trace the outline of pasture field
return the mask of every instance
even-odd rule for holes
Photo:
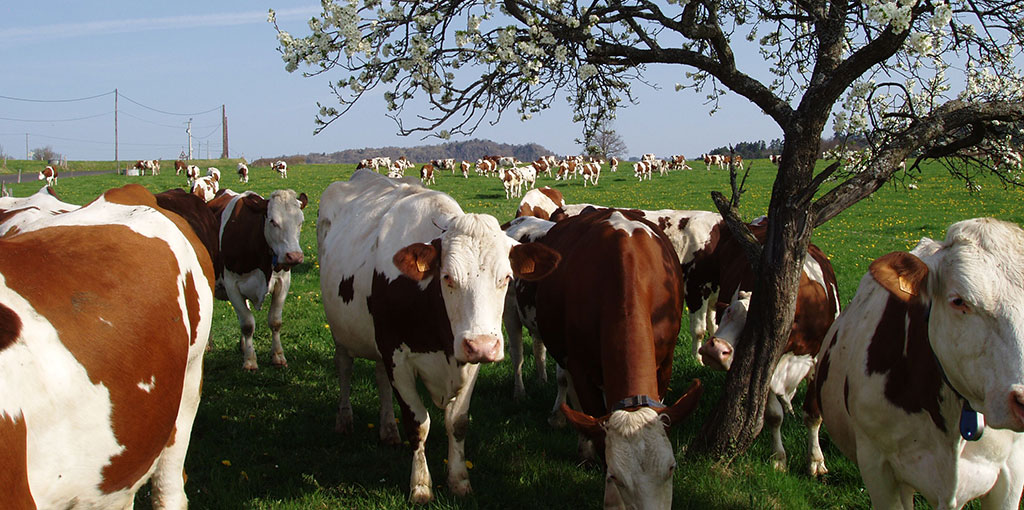
[[[357,429],[352,436],[340,436],[333,431],[338,392],[333,361],[333,341],[326,325],[320,298],[315,230],[320,194],[330,182],[349,178],[355,165],[293,165],[286,181],[266,167],[250,167],[250,183],[238,184],[233,162],[219,162],[226,186],[239,192],[250,188],[263,194],[285,186],[310,195],[301,237],[306,261],[293,270],[292,288],[285,306],[282,337],[290,367],[278,370],[269,365],[269,338],[265,311],[257,313],[256,345],[261,367],[257,373],[242,372],[237,321],[229,302],[217,302],[201,402],[187,462],[187,491],[193,509],[362,509],[407,508],[411,451],[380,446],[376,438],[377,402],[372,363],[356,361],[352,399]],[[474,395],[466,451],[474,494],[464,500],[450,495],[445,484],[446,440],[441,413],[430,405],[433,425],[426,452],[438,499],[428,508],[447,509],[506,508],[600,508],[604,483],[600,468],[577,459],[575,432],[551,429],[545,421],[554,397],[554,366],[549,361],[547,386],[536,382],[531,358],[526,363],[527,402],[512,402],[511,363],[507,361],[482,367]],[[777,509],[870,508],[870,503],[855,466],[830,444],[826,429],[821,438],[829,473],[819,481],[805,475],[806,435],[799,415],[787,416],[783,429],[789,473],[776,473],[767,463],[772,451],[765,433],[746,454],[727,467],[687,457],[684,450],[720,395],[724,375],[701,367],[691,358],[685,316],[668,399],[675,399],[694,377],[703,379],[706,389],[697,413],[670,433],[679,461],[675,475],[673,509]],[[916,191],[890,184],[817,230],[813,240],[832,260],[839,282],[842,303],[849,302],[870,261],[888,252],[909,249],[923,236],[941,239],[950,222],[987,215],[1024,225],[1024,189],[1004,189],[993,179],[980,179],[981,190],[971,193],[936,163],[925,167]],[[714,209],[708,192],[729,190],[726,172],[703,170],[703,164],[638,184],[629,165],[621,164],[619,173],[603,173],[599,186],[584,188],[580,178],[567,183],[540,176],[537,186],[552,185],[563,193],[568,201],[643,208]],[[499,180],[472,175],[467,179],[441,171],[434,187],[452,194],[466,211],[492,214],[502,222],[511,219],[519,199],[506,200]],[[184,185],[184,177],[174,175],[173,168],[155,177],[89,176],[59,181],[57,191],[65,201],[83,205],[108,188],[138,181],[154,192]],[[740,209],[747,220],[765,213],[776,167],[761,159],[754,162]],[[42,184],[35,180],[13,186],[16,197],[31,194]],[[142,489],[136,508],[149,508],[148,489]],[[798,414],[803,392],[794,401]]]

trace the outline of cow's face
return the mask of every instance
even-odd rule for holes
[[[501,327],[505,294],[513,276],[530,280],[543,278],[555,269],[560,257],[551,249],[538,244],[520,244],[507,237],[500,228],[496,219],[489,215],[465,214],[449,220],[442,226],[444,233],[431,244],[416,243],[400,250],[393,258],[396,266],[407,276],[417,281],[436,276],[440,281],[440,290],[453,335],[453,353],[457,361],[474,363],[500,361],[504,355]]]
[[[277,190],[272,193],[267,202],[267,215],[264,224],[264,234],[268,244],[273,252],[274,271],[290,269],[303,261],[303,254],[299,240],[304,216],[302,209],[309,203],[305,193],[297,195],[293,190]]]
[[[919,300],[929,307],[929,342],[950,383],[967,399],[975,410],[983,414],[988,426],[1024,431],[1024,293],[1024,232],[1017,225],[985,218],[963,221],[950,226],[945,243],[923,242],[913,253],[892,253],[877,260],[870,266],[873,277],[893,295],[908,302]]]
[[[704,365],[714,369],[729,370],[733,358],[734,348],[739,339],[745,325],[750,302],[751,292],[739,291],[721,317],[720,322],[713,336],[699,349],[698,354]]]

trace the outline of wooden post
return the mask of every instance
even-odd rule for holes
[[[226,106],[222,104],[222,151],[221,158],[226,160],[229,156],[228,143],[228,133],[226,111]]]

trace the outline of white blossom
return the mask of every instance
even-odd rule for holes
[[[592,64],[583,64],[578,69],[578,75],[580,80],[585,80],[597,74],[597,68]]]

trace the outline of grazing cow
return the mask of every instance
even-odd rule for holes
[[[279,160],[271,164],[271,169],[278,172],[281,178],[287,178],[287,162],[283,160]]]
[[[402,179],[404,176],[404,170],[401,165],[396,163],[392,163],[388,170],[387,175],[389,178],[396,179]]]
[[[0,236],[16,233],[24,229],[27,225],[46,218],[78,209],[78,205],[69,204],[60,200],[53,188],[45,186],[29,197],[21,198],[8,197],[0,198]]]
[[[616,157],[611,157],[609,161],[610,169],[611,172],[617,172],[619,163],[619,159]]]
[[[249,170],[247,166],[244,162],[239,162],[237,166],[237,174],[238,172],[240,182],[244,183],[248,183],[249,179]]]
[[[187,187],[191,188],[193,184],[200,176],[200,168],[195,165],[187,165],[185,172],[186,179],[186,183]]]
[[[181,160],[176,160],[174,164],[175,166],[175,175],[180,175],[184,172],[188,165],[185,161]]]
[[[46,186],[52,187],[56,185],[58,175],[58,171],[54,167],[50,166],[46,166],[44,169],[39,172],[38,176],[38,180],[46,180]]]
[[[544,158],[539,158],[531,164],[535,172],[538,176],[543,173],[550,177],[551,175],[551,166],[548,161]]]
[[[771,430],[774,450],[772,461],[774,469],[785,471],[787,467],[787,458],[782,441],[781,426],[786,411],[792,411],[792,400],[801,381],[812,377],[816,357],[828,330],[839,313],[836,278],[830,262],[820,249],[811,243],[808,249],[799,286],[792,329],[772,377],[765,414],[765,422]],[[751,295],[748,291],[753,285],[754,278],[743,250],[731,236],[724,242],[720,243],[715,255],[722,267],[722,289],[738,289],[727,294],[734,296],[722,316],[716,332],[698,351],[703,364],[721,370],[729,370],[735,346],[744,328]],[[808,429],[808,471],[811,476],[824,475],[827,471],[817,435],[822,421],[814,393],[810,392],[804,403],[804,422]]]
[[[357,165],[356,169],[372,168],[373,167],[373,163],[371,159],[362,159]]]
[[[981,508],[1019,508],[1024,480],[1024,386],[1024,275],[1024,233],[1019,226],[986,217],[953,223],[942,243],[925,238],[910,252],[893,252],[874,261],[858,286],[857,293],[830,330],[816,376],[824,421],[833,444],[857,464],[874,507],[912,509],[916,490],[935,508],[960,508],[973,498],[982,498]]]
[[[559,165],[559,169],[555,177],[555,180],[567,180],[575,178],[578,171],[578,167],[583,164],[575,159],[566,159]]]
[[[744,168],[744,162],[742,156],[738,154],[736,154],[736,155],[732,157],[732,162],[733,166],[739,170],[743,170]]]
[[[529,190],[535,186],[538,174],[534,166],[530,165],[523,166],[515,169],[519,174],[522,180],[523,185]]]
[[[219,185],[220,173],[214,168],[210,168],[207,176],[195,179],[191,185],[190,192],[208,202],[214,199],[219,190]]]
[[[523,180],[516,168],[502,168],[497,171],[498,178],[502,181],[506,196],[506,199],[521,195]]]
[[[414,450],[410,499],[419,504],[433,499],[433,487],[424,452],[431,421],[417,390],[416,378],[420,378],[438,406],[443,405],[449,444],[448,463],[448,484],[453,493],[463,496],[471,491],[464,456],[464,441],[468,424],[468,406],[480,363],[498,361],[503,357],[501,318],[504,296],[511,278],[544,278],[558,262],[558,255],[540,245],[516,243],[502,234],[496,220],[489,215],[466,214],[450,196],[409,182],[395,182],[361,169],[349,181],[332,183],[322,195],[317,233],[323,303],[336,348],[335,358],[341,387],[337,424],[339,431],[352,432],[353,416],[349,397],[354,356],[377,361],[377,380],[381,403],[380,438],[389,443],[398,443],[391,396],[392,386],[398,397],[408,440]]]
[[[299,238],[304,217],[302,210],[309,203],[305,193],[297,194],[291,189],[273,191],[267,200],[250,190],[239,195],[227,189],[207,204],[219,220],[219,243],[223,265],[223,276],[217,281],[217,297],[231,302],[239,321],[244,370],[255,371],[258,365],[252,339],[255,328],[255,321],[248,303],[252,303],[256,310],[260,310],[267,295],[272,294],[267,322],[272,334],[271,363],[275,366],[288,366],[280,338],[283,306],[290,286],[292,268],[304,260]]]
[[[435,184],[434,174],[435,166],[429,163],[422,166],[420,172],[420,177],[424,185],[429,184]]]
[[[671,408],[662,403],[667,396],[674,347],[680,324],[683,284],[678,262],[670,243],[656,227],[632,211],[599,208],[558,222],[544,232],[542,227],[533,231],[542,237],[533,243],[546,245],[561,255],[562,261],[551,275],[537,282],[515,280],[517,307],[536,340],[541,337],[555,359],[568,372],[580,412],[561,406],[569,421],[594,445],[599,456],[606,463],[605,507],[659,508],[671,508],[674,453],[667,435],[668,427],[679,422],[695,409],[702,389],[698,380]],[[543,222],[530,218],[520,218],[515,221]]]
[[[190,228],[176,215],[159,208],[152,195],[138,185],[109,190],[85,207],[35,222],[18,234],[0,239],[0,398],[0,457],[3,461],[3,508],[131,508],[138,489],[151,479],[153,508],[185,509],[187,505],[184,464],[200,396],[203,354],[209,338],[213,309],[211,261]]]
[[[642,182],[645,178],[650,181],[652,177],[652,169],[653,163],[646,161],[641,161],[634,164],[634,176],[638,178],[638,180]]]
[[[404,171],[405,169],[409,168],[413,168],[415,165],[405,156],[401,156],[395,160],[394,164]]]
[[[769,154],[769,159],[771,163],[777,166],[779,165],[782,159],[782,156],[778,154]]]
[[[686,159],[684,155],[675,155],[671,157],[670,168],[680,170],[685,170],[693,169],[686,163]]]
[[[461,161],[460,167],[462,174],[464,178],[468,178],[468,173],[472,165],[468,162],[463,160],[464,161]]]
[[[477,173],[487,176],[497,171],[497,165],[494,161],[487,159],[479,159],[476,161]]]
[[[557,209],[566,207],[562,193],[551,187],[546,186],[541,188],[532,189],[525,193],[516,212],[516,217],[531,216],[546,220],[551,219],[551,216]]]
[[[497,159],[498,167],[514,167],[518,165],[519,161],[513,156],[502,156]]]
[[[596,186],[600,177],[601,165],[600,163],[593,162],[580,165],[580,171],[583,177],[584,186],[587,186],[588,181]]]

